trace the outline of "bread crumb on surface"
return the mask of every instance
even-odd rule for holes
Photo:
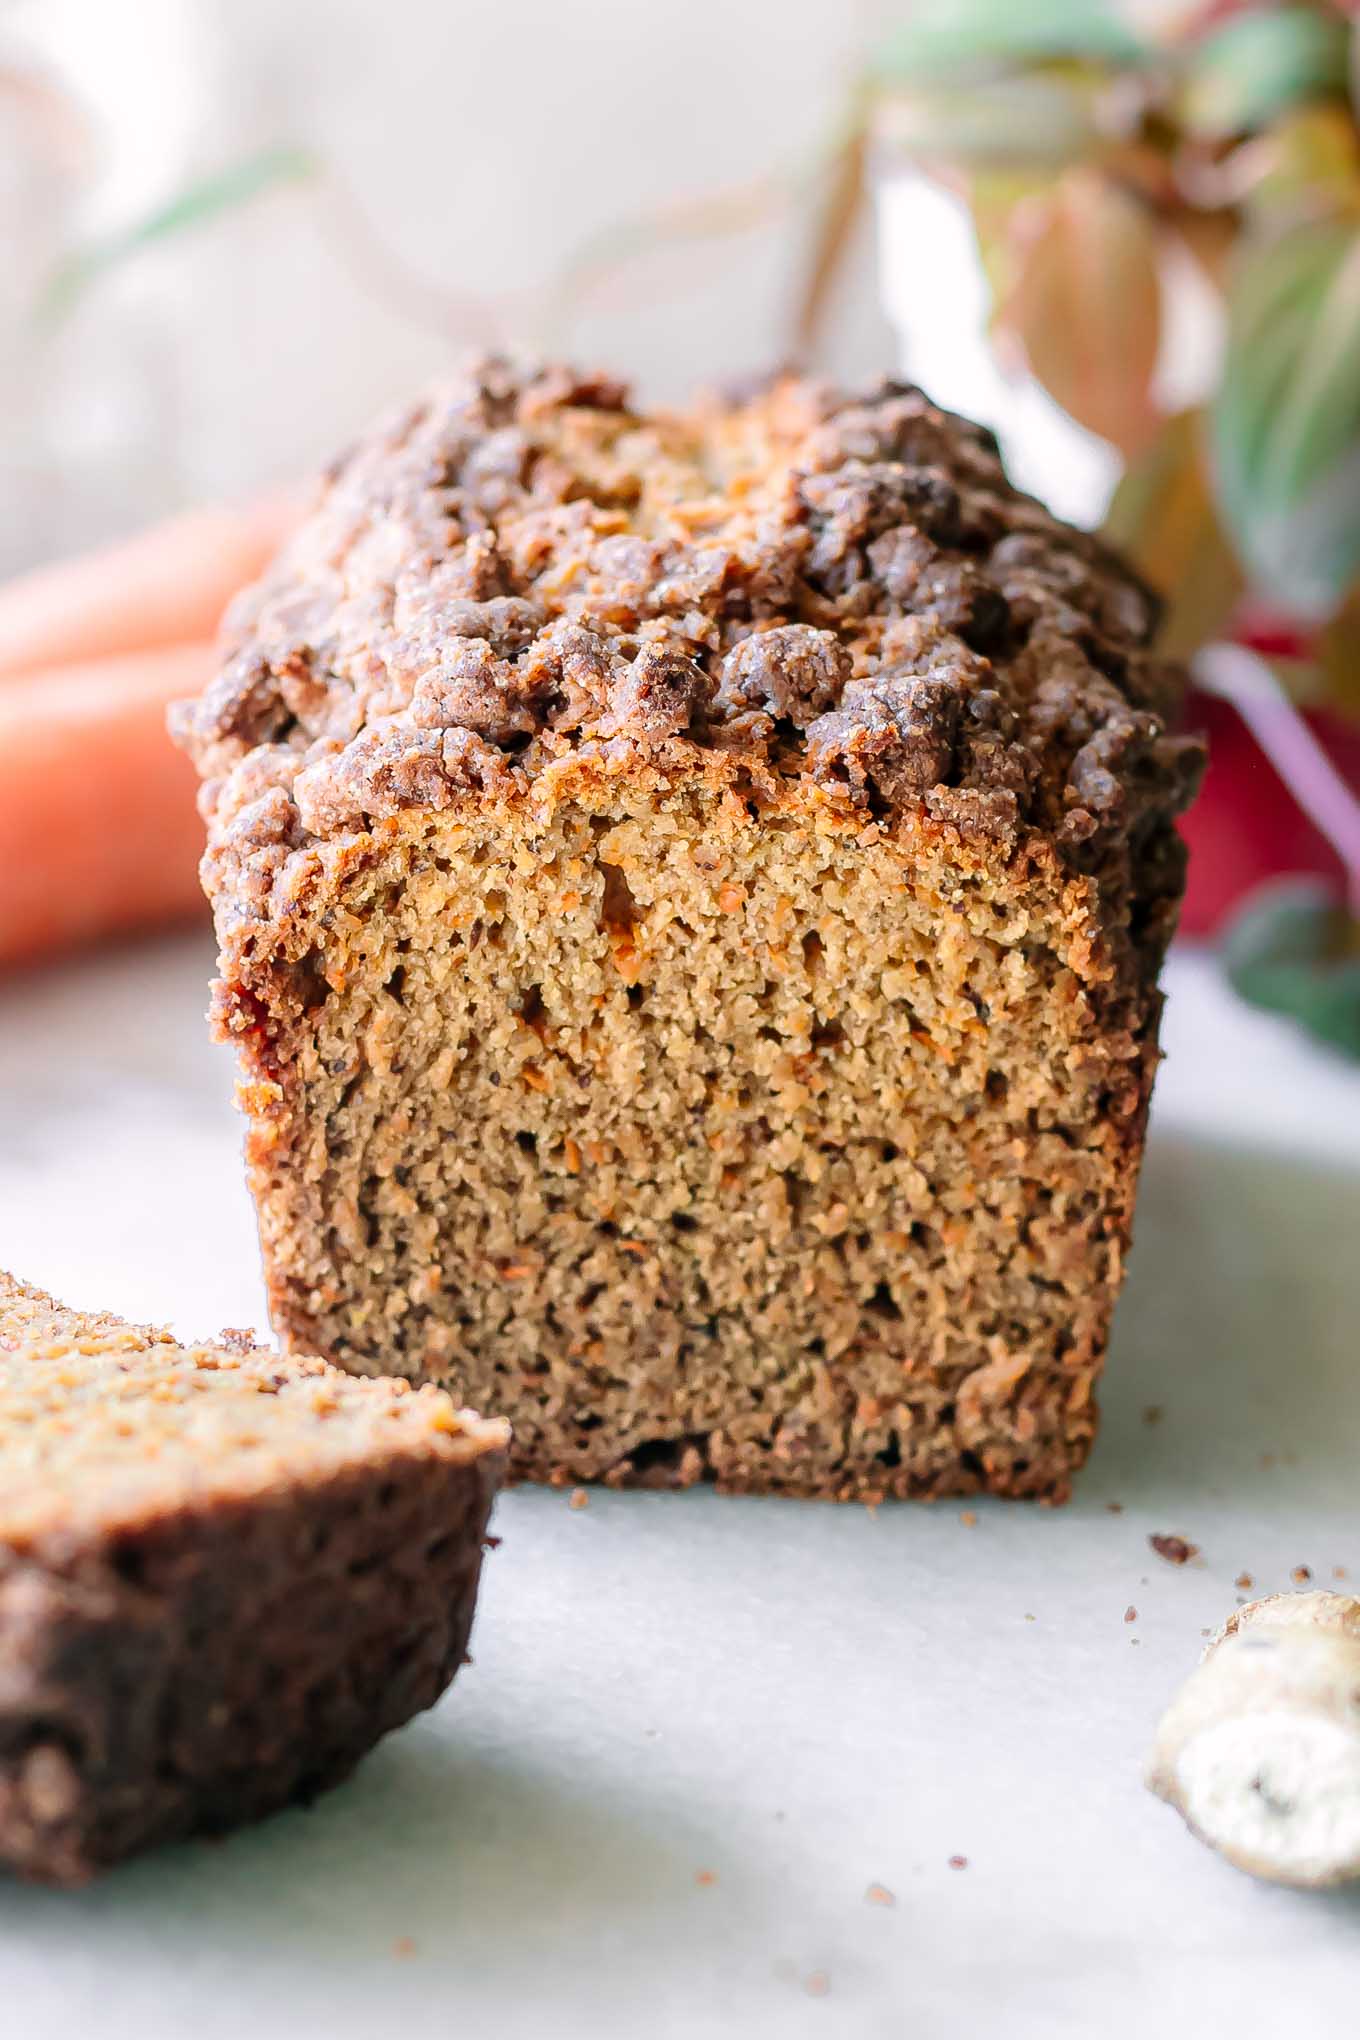
[[[569,1497],[568,1505],[571,1510],[578,1511],[586,1509],[589,1505],[589,1495],[586,1489],[578,1487],[573,1489]]]
[[[962,1870],[968,1868],[969,1862],[967,1856],[960,1854],[950,1855],[948,1861],[949,1867],[956,1870]]]
[[[1243,1571],[1236,1577],[1234,1584],[1237,1588],[1245,1592],[1250,1591],[1255,1583],[1253,1577],[1249,1572]]]
[[[1138,1617],[1138,1612],[1137,1607],[1131,1604],[1125,1608],[1123,1619],[1125,1624],[1130,1624],[1136,1621]]]
[[[718,1876],[716,1872],[710,1869],[701,1869],[695,1872],[694,1882],[698,1885],[704,1887],[708,1887],[716,1885],[718,1881]]]
[[[393,1954],[399,1958],[409,1958],[417,1952],[417,1944],[411,1936],[400,1936],[393,1943]]]
[[[965,1527],[975,1527],[978,1519],[975,1511],[965,1510],[960,1513],[959,1521]]]
[[[882,1907],[891,1907],[896,1905],[895,1893],[880,1883],[874,1882],[867,1887],[865,1895],[866,1903]]]
[[[1312,1581],[1313,1575],[1311,1570],[1307,1565],[1301,1564],[1292,1569],[1291,1578],[1296,1585],[1305,1585]]]
[[[1148,1542],[1152,1550],[1168,1563],[1178,1566],[1183,1566],[1199,1555],[1199,1546],[1176,1534],[1153,1534],[1149,1535]]]

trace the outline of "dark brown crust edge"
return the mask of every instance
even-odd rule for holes
[[[0,1861],[29,1879],[69,1886],[150,1845],[230,1828],[315,1795],[345,1777],[379,1738],[437,1701],[466,1657],[490,1511],[504,1459],[492,1450],[465,1464],[409,1456],[266,1500],[162,1516],[133,1538],[20,1560],[0,1547]]]

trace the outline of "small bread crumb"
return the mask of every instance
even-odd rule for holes
[[[1123,1619],[1126,1624],[1130,1624],[1136,1621],[1138,1617],[1137,1607],[1131,1604],[1125,1610]]]
[[[866,1900],[869,1904],[885,1907],[893,1907],[896,1902],[894,1893],[883,1885],[875,1882],[868,1886],[865,1895]]]
[[[1153,1551],[1167,1562],[1181,1567],[1199,1555],[1199,1547],[1179,1535],[1154,1533],[1149,1536],[1148,1542]]]
[[[978,1519],[975,1511],[966,1509],[960,1512],[959,1522],[965,1527],[974,1527]]]
[[[1311,1569],[1306,1565],[1300,1564],[1292,1569],[1291,1577],[1295,1584],[1304,1585],[1311,1581],[1313,1576]]]
[[[1244,1592],[1249,1592],[1254,1586],[1254,1578],[1249,1572],[1243,1571],[1236,1578],[1234,1583],[1237,1588]]]
[[[968,1867],[969,1859],[963,1854],[954,1854],[948,1860],[949,1867],[955,1870],[963,1870]]]
[[[568,1504],[569,1508],[575,1511],[583,1510],[589,1506],[589,1496],[587,1490],[578,1486],[570,1494]]]
[[[709,1868],[696,1871],[694,1880],[697,1885],[707,1887],[715,1885],[718,1881],[717,1873]]]
[[[827,1995],[830,1989],[830,1978],[824,1971],[814,1971],[807,1978],[804,1986],[808,1994],[815,1997],[822,1997]]]
[[[399,1958],[408,1958],[416,1954],[416,1943],[411,1936],[400,1936],[393,1942],[392,1953]]]

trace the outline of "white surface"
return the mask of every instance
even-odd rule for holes
[[[27,2040],[424,2036],[779,2036],[1249,2040],[1283,2032],[1324,2040],[1356,2032],[1360,1893],[1303,1896],[1256,1886],[1199,1847],[1139,1783],[1154,1721],[1249,1570],[1263,1591],[1287,1586],[1293,1566],[1358,1578],[1360,1076],[1225,999],[1204,959],[1175,959],[1163,1073],[1130,1281],[1112,1354],[1101,1443],[1067,1510],[979,1504],[974,1528],[951,1506],[882,1508],[595,1494],[579,1513],[560,1494],[523,1490],[502,1500],[470,1667],[437,1711],[388,1742],[339,1793],[221,1845],[184,1847],[131,1866],[75,1897],[0,1884],[0,2031]],[[204,1330],[261,1319],[253,1236],[239,1175],[227,1056],[203,1038],[207,943],[189,938],[0,989],[0,1242],[6,1260],[69,1298]],[[1178,1571],[1148,1551],[1154,1531],[1189,1536],[1204,1558]],[[865,1900],[871,1882],[896,1894],[891,1908]]]

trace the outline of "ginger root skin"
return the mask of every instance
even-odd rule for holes
[[[1239,1868],[1264,1879],[1301,1888],[1325,1888],[1360,1876],[1360,1598],[1311,1591],[1271,1596],[1236,1610],[1209,1644],[1201,1663],[1174,1700],[1159,1725],[1147,1776],[1148,1787],[1180,1812],[1193,1833]]]

